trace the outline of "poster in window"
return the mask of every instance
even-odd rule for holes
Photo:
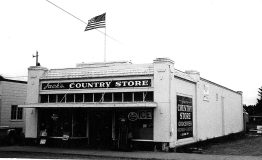
[[[193,111],[192,98],[188,97],[182,96],[177,95],[177,139],[181,139],[193,137]]]

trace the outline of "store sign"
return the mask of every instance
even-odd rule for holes
[[[140,119],[152,119],[152,111],[142,110],[138,112],[139,118]]]
[[[177,95],[177,139],[182,139],[186,138],[193,137],[193,111],[192,98],[188,97],[181,96]]]
[[[204,83],[203,96],[203,100],[205,101],[209,101],[209,86],[205,84]]]
[[[153,115],[152,116],[152,111],[148,110],[140,110],[142,111],[133,112],[129,112],[128,117],[129,120],[131,121],[135,121],[139,119],[141,120],[146,119],[152,119]]]
[[[138,114],[135,112],[130,112],[128,115],[128,119],[131,121],[136,121],[138,118]]]
[[[69,89],[83,89],[102,88],[115,88],[134,87],[150,87],[151,85],[151,79],[140,79],[136,80],[121,80],[103,81],[91,81],[85,82],[87,81],[79,82],[70,82],[52,83],[42,83],[42,90],[50,90]]]

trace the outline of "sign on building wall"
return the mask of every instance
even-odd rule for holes
[[[136,80],[121,80],[103,81],[91,81],[73,82],[65,82],[47,83],[42,83],[42,90],[50,90],[69,89],[83,89],[102,88],[115,88],[134,87],[150,87],[151,85],[151,79],[140,79]]]
[[[148,119],[152,119],[153,115],[152,111],[150,110],[140,110],[136,112],[129,112],[128,117],[129,120],[131,121],[135,121],[139,119],[141,120]]]
[[[205,84],[204,83],[203,90],[203,100],[205,101],[209,101],[209,85]]]
[[[193,137],[193,111],[192,98],[188,97],[182,96],[177,95],[177,139],[182,139],[186,138]]]

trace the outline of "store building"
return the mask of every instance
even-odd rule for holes
[[[24,128],[25,122],[24,124],[25,114],[23,108],[19,108],[18,105],[23,104],[25,103],[26,97],[27,83],[26,81],[14,80],[5,78],[1,76],[0,77],[0,127],[6,127],[15,128],[19,130],[23,131],[25,127]]]
[[[28,140],[39,140],[43,135],[48,137],[46,141],[37,143],[47,143],[53,141],[64,143],[66,141],[79,141],[87,144],[91,146],[100,146],[115,147],[119,149],[125,148],[130,140],[133,144],[140,143],[151,144],[161,146],[162,149],[174,148],[179,146],[243,131],[243,123],[242,92],[237,92],[200,77],[199,71],[190,71],[182,72],[174,68],[174,62],[167,58],[157,58],[152,64],[132,64],[129,62],[114,62],[79,64],[75,68],[55,69],[49,69],[39,66],[29,67],[28,78],[27,99],[25,105],[21,105],[26,111],[26,126],[25,135]]]

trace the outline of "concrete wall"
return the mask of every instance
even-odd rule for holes
[[[25,114],[23,114],[23,119],[21,120],[11,120],[11,106],[14,105],[18,105],[23,104],[25,103],[26,95],[26,90],[27,84],[23,83],[12,82],[6,81],[0,81],[0,92],[1,96],[0,105],[0,126],[6,126],[22,128],[24,129],[24,124]]]
[[[196,133],[197,125],[196,121],[197,117],[197,113],[196,111],[198,106],[196,104],[196,83],[192,82],[186,81],[182,79],[175,77],[173,81],[174,86],[175,86],[173,90],[172,89],[173,94],[172,99],[174,99],[174,101],[172,104],[172,118],[171,116],[172,127],[175,129],[174,134],[174,135],[171,140],[171,147],[175,145],[181,145],[189,143],[194,142],[197,135]],[[191,138],[179,139],[178,141],[177,136],[177,95],[188,97],[192,98],[193,102],[193,137]]]
[[[174,133],[170,140],[170,147],[173,147],[186,144],[195,142],[197,141],[209,139],[243,131],[243,122],[242,95],[238,92],[233,91],[227,88],[204,79],[200,77],[199,73],[195,71],[185,72],[194,79],[194,82],[186,80],[180,77],[176,77],[172,80],[171,93],[172,100],[174,99],[175,101],[171,101],[171,130],[172,132],[174,127],[175,129]],[[191,97],[193,101],[193,138],[177,139],[177,103],[176,96],[178,95]]]
[[[26,104],[31,104],[40,102],[39,101],[39,85],[40,87],[39,81],[40,77],[44,75],[44,74],[47,70],[46,68],[38,66],[34,67],[30,67],[28,70],[28,78],[27,93]],[[25,108],[26,115],[25,124],[25,137],[28,138],[37,138],[37,121],[38,113],[36,108]]]
[[[170,109],[171,111],[171,99],[172,101],[171,93],[171,89],[173,84],[171,83],[172,77],[172,73],[171,75],[172,70],[174,67],[174,63],[171,61],[163,61],[159,60],[154,62],[154,101],[158,104],[157,108],[154,109],[154,129],[153,134],[154,132],[154,138],[153,138],[155,142],[169,142],[172,135],[171,128],[171,123],[170,119],[171,115]]]
[[[197,113],[198,117],[197,121],[198,127],[197,132],[198,136],[198,140],[204,140],[212,138],[239,132],[243,130],[243,120],[242,95],[240,94],[206,80],[202,79],[198,85],[198,102]]]

